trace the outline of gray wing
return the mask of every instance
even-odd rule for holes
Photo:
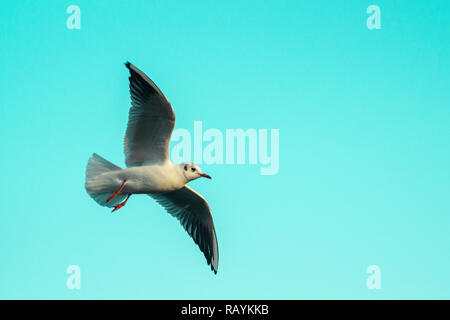
[[[125,65],[130,71],[129,83],[131,99],[131,107],[129,111],[129,119],[124,141],[124,149],[127,167],[138,166],[149,163],[157,163],[164,162],[169,159],[169,147],[170,137],[175,124],[175,114],[169,102],[155,84],[141,71],[128,61]]]
[[[205,199],[198,193],[186,185],[185,187],[171,192],[156,194],[149,194],[159,203],[173,216],[177,218],[188,233],[193,239],[203,253],[207,261],[208,265],[211,265],[211,269],[216,273],[218,268],[218,245],[212,216],[210,208]]]

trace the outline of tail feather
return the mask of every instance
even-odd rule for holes
[[[85,186],[86,190],[91,197],[99,204],[103,206],[112,207],[117,204],[121,202],[126,198],[126,194],[120,194],[111,200],[107,202],[107,200],[112,193],[110,189],[110,180],[101,176],[106,173],[123,169],[117,166],[95,153],[89,158],[88,163],[86,169],[86,179]]]

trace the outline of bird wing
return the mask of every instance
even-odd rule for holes
[[[148,163],[159,163],[169,160],[169,147],[170,137],[175,124],[175,113],[170,103],[164,96],[157,86],[141,71],[128,61],[125,65],[130,71],[129,83],[131,99],[131,107],[129,111],[129,119],[124,141],[124,149],[127,167],[138,166]]]
[[[198,193],[189,187],[185,186],[182,188],[171,192],[156,194],[149,194],[153,198],[165,208],[170,214],[178,219],[183,227],[193,239],[203,253],[207,261],[208,265],[211,265],[211,269],[216,273],[218,268],[218,245],[212,216],[210,208],[206,200]]]

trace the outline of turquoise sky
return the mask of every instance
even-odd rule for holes
[[[0,298],[61,299],[361,299],[450,299],[450,34],[450,1],[189,1],[20,1],[4,0],[0,2],[0,135],[2,143],[0,197]],[[279,170],[277,175],[260,176],[260,165],[201,165],[214,179],[193,181],[190,185],[204,195],[212,208],[219,244],[220,261],[218,275],[213,275],[201,253],[179,224],[148,196],[133,196],[125,207],[113,214],[90,199],[83,187],[86,161],[93,151],[124,167],[123,140],[129,105],[127,71],[123,63],[129,59],[154,80],[174,106],[177,117],[176,127],[192,131],[194,120],[202,121],[204,129],[280,129]],[[81,8],[81,30],[68,30],[66,8],[73,3]],[[374,4],[381,8],[381,30],[368,30],[366,7]],[[81,290],[68,290],[66,267],[77,264],[81,269]],[[377,264],[381,270],[381,290],[368,290],[366,267]]]

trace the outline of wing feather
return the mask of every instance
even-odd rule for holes
[[[129,62],[124,65],[130,70],[129,84],[131,100],[131,107],[129,111],[129,119],[124,141],[124,149],[127,167],[138,166],[149,163],[159,163],[169,160],[169,147],[170,139],[175,123],[175,115],[173,109],[168,101],[156,85],[140,70]]]
[[[173,216],[178,219],[181,224],[203,253],[207,261],[208,265],[211,265],[211,269],[216,273],[218,268],[218,247],[216,234],[210,207],[204,198],[190,187],[186,186],[180,189],[166,193],[156,194],[149,194],[159,203]]]

